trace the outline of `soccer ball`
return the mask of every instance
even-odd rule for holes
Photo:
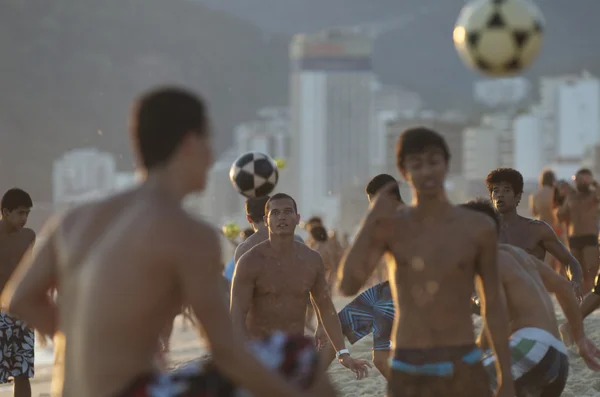
[[[461,11],[455,26],[453,34],[453,40],[459,56],[466,65],[489,76],[507,76],[514,75],[530,65],[538,55],[542,42],[544,26],[543,16],[537,7],[528,0],[477,0],[466,5]]]
[[[242,195],[249,198],[265,196],[271,193],[274,189],[278,181],[278,169],[273,159],[267,155],[259,152],[249,152],[244,154],[234,161],[230,169],[229,176],[234,188]]]

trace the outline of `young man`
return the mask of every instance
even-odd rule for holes
[[[593,343],[586,337],[577,301],[573,293],[570,283],[546,264],[517,247],[506,244],[499,244],[498,265],[502,286],[501,294],[509,310],[511,330],[510,342],[512,362],[512,371],[517,397],[539,396],[550,397],[560,397],[566,384],[569,370],[569,362],[567,349],[561,340],[553,304],[548,292],[554,294],[564,313],[571,330],[576,337],[579,353],[591,370],[600,371],[600,352]],[[500,228],[500,220],[491,203],[481,200],[461,205],[467,208],[488,215]],[[494,367],[495,356],[491,354],[485,357],[483,361],[492,381],[490,386],[495,387]],[[485,323],[478,341],[484,350],[487,346]]]
[[[385,281],[370,288],[363,292],[338,313],[343,333],[352,345],[370,333],[373,333],[373,350],[372,357],[374,365],[387,380],[389,376],[389,360],[391,345],[391,335],[393,326],[395,310],[389,281]],[[397,182],[391,175],[381,174],[372,179],[367,186],[366,191],[369,202],[373,200],[377,192],[390,183]],[[329,364],[335,357],[335,352],[331,344],[327,343],[326,337],[321,326],[316,333],[319,346],[322,350],[322,359]],[[398,185],[391,194],[397,199],[399,207],[403,205]]]
[[[232,286],[231,299],[231,308],[234,324],[239,326],[250,339],[259,339],[267,337],[277,331],[300,335],[304,334],[306,308],[310,298],[318,312],[324,328],[336,350],[336,354],[341,364],[353,371],[359,379],[367,374],[367,363],[361,360],[353,360],[345,346],[340,323],[332,301],[325,275],[325,267],[320,254],[294,239],[294,233],[300,219],[294,199],[287,194],[279,193],[272,196],[266,203],[264,220],[269,232],[268,240],[258,244],[243,255],[237,263]]]
[[[395,354],[391,364],[389,395],[393,397],[444,396],[480,397],[490,395],[489,384],[481,360],[481,352],[474,343],[471,313],[471,297],[473,290],[473,280],[477,281],[483,316],[490,328],[494,350],[499,359],[497,367],[499,382],[496,395],[502,397],[514,397],[514,387],[510,373],[510,356],[508,346],[508,315],[499,294],[501,288],[496,264],[497,248],[497,231],[489,218],[466,209],[454,206],[448,201],[444,186],[450,155],[447,144],[440,134],[424,127],[407,129],[399,137],[397,148],[397,166],[413,190],[414,204],[398,210],[397,198],[389,193],[397,187],[393,184],[377,195],[340,267],[340,290],[346,295],[354,295],[365,282],[384,253],[389,253],[388,267],[395,307],[397,312],[393,342]]]
[[[14,188],[7,191],[3,196],[0,205],[2,217],[0,221],[0,289],[4,287],[26,251],[33,246],[36,236],[34,231],[25,227],[31,209],[33,205],[30,195],[21,189]],[[7,383],[11,377],[14,381],[14,397],[31,397],[30,378],[34,377],[34,331],[19,319],[13,317],[4,311],[0,311],[0,348],[3,352],[0,356],[0,383]]]
[[[309,340],[279,335],[275,346],[273,338],[265,343],[279,354],[267,364],[270,368],[280,366],[282,360],[292,360],[297,371],[287,374],[290,383],[277,373],[269,370],[249,352],[241,336],[235,334],[222,293],[222,262],[219,236],[212,226],[195,220],[182,208],[181,201],[188,193],[204,190],[208,170],[212,162],[208,114],[203,101],[185,89],[165,87],[148,93],[140,98],[133,111],[132,138],[140,168],[146,174],[143,183],[134,189],[74,210],[49,228],[46,241],[35,257],[23,262],[1,298],[11,311],[44,333],[63,337],[64,367],[55,371],[53,382],[65,383],[54,386],[54,393],[68,397],[147,396],[187,397],[233,395],[238,385],[259,396],[306,396],[314,394],[327,395],[331,393],[324,374],[318,372]],[[196,365],[174,373],[159,373],[154,359],[161,330],[184,303],[190,304],[209,342],[213,363]],[[58,283],[58,307],[49,299],[48,290]],[[311,384],[314,391],[298,392]]]
[[[573,254],[579,261],[583,268],[583,292],[586,294],[592,290],[599,268],[598,241],[598,205],[600,201],[600,190],[589,169],[584,168],[577,171],[575,176],[576,192],[568,196],[565,202],[558,212],[559,219],[567,223],[570,249]]]
[[[523,193],[523,177],[518,171],[510,168],[500,168],[489,172],[486,181],[491,200],[500,216],[501,224],[499,235],[499,242],[516,246],[523,249],[530,254],[543,261],[547,252],[556,258],[570,273],[577,296],[581,298],[581,287],[582,275],[580,263],[561,242],[552,228],[545,222],[520,216],[517,212],[517,208]]]

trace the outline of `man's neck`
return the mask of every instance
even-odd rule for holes
[[[5,221],[1,219],[0,220],[0,233],[4,234],[8,234],[16,232],[19,229],[16,229],[12,227]]]
[[[156,170],[147,173],[144,177],[143,184],[143,188],[157,192],[178,202],[181,202],[186,195],[190,193],[190,192],[185,183],[179,178],[174,177],[173,173],[166,168],[162,169]]]
[[[504,213],[500,213],[501,222],[504,224],[510,224],[514,222],[519,219],[519,216],[517,212],[516,208],[512,210]]]
[[[252,226],[255,232],[255,233],[259,233],[268,232],[268,229],[264,222],[260,222],[262,223],[252,223]]]
[[[448,199],[444,190],[435,195],[421,195],[417,192],[413,190],[413,197],[415,197],[413,204],[414,209],[417,216],[423,218],[437,218],[447,211],[452,206]]]
[[[288,235],[279,235],[269,234],[269,239],[271,247],[277,254],[284,255],[289,254],[292,252],[294,244],[294,234]]]

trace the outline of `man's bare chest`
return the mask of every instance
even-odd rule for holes
[[[29,241],[20,236],[0,236],[0,265],[7,266],[15,266],[18,264],[29,247],[30,243]]]
[[[304,264],[294,262],[283,262],[275,260],[268,260],[264,265],[256,282],[256,292],[261,295],[292,296],[303,296],[309,293],[316,280],[316,274],[312,269]]]
[[[499,242],[502,243],[512,245],[520,248],[534,255],[540,254],[543,256],[545,250],[541,245],[541,237],[532,225],[525,223],[516,223],[518,224],[507,226],[502,226],[499,233]]]
[[[595,219],[597,212],[598,207],[595,199],[591,196],[587,196],[583,197],[577,197],[572,199],[569,204],[571,212],[573,218],[588,218]]]

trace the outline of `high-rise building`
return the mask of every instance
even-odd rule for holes
[[[255,151],[267,154],[273,158],[288,158],[290,154],[290,124],[289,113],[287,109],[279,108],[267,108],[259,110],[258,119],[240,124],[234,130],[235,149],[239,155],[246,152]]]
[[[295,36],[290,47],[291,69],[291,116],[292,146],[290,172],[297,185],[295,195],[304,214],[320,213],[329,223],[334,220],[337,205],[332,201],[347,186],[364,184],[370,174],[370,135],[372,131],[373,89],[374,77],[371,64],[372,42],[370,38],[349,31],[331,30],[313,34],[303,34]]]

